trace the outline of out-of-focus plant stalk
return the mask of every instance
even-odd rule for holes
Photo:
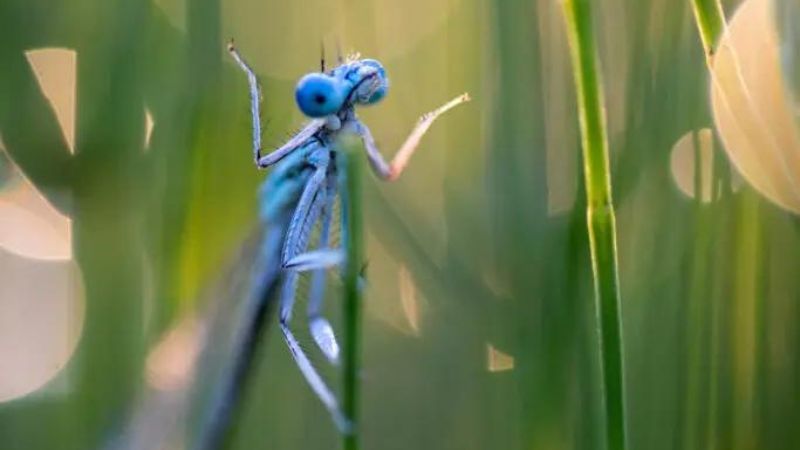
[[[626,433],[621,308],[619,291],[615,217],[612,200],[603,95],[593,32],[590,0],[563,0],[563,9],[577,91],[578,109],[582,138],[583,160],[587,199],[587,218],[593,268],[597,315],[599,321],[604,401],[606,418],[605,434],[607,450],[622,450],[626,448]]]
[[[687,395],[688,408],[686,412],[688,416],[684,433],[684,445],[688,448],[694,448],[698,442],[704,442],[707,448],[714,448],[716,439],[715,430],[717,401],[716,397],[718,380],[716,359],[717,355],[719,321],[716,302],[711,298],[711,337],[712,343],[709,352],[713,361],[707,371],[709,406],[707,415],[709,422],[705,436],[698,438],[698,425],[699,419],[697,394],[700,390],[701,355],[695,343],[690,341],[687,351],[690,356]],[[707,64],[710,70],[714,55],[725,28],[725,18],[720,0],[691,0],[692,5]],[[704,323],[701,313],[698,309],[700,305],[699,299],[709,296],[701,293],[706,282],[708,262],[707,248],[698,247],[696,251],[693,287],[692,292],[688,328],[692,339],[701,336]],[[702,247],[710,238],[710,211],[704,210],[700,201],[696,204],[698,217],[698,241]],[[711,180],[715,187],[712,191],[711,200],[717,202],[716,187],[724,184],[730,185],[730,179],[718,183],[717,174],[724,171],[714,170]],[[695,162],[696,193],[702,192],[701,187],[704,183],[702,179],[702,166]],[[696,194],[699,200],[702,195]]]
[[[362,212],[362,162],[360,148],[355,137],[347,136],[342,141],[342,150],[345,185],[343,190],[344,206],[343,214],[346,214],[346,261],[343,298],[344,314],[343,361],[343,411],[349,423],[349,429],[343,433],[343,449],[348,450],[357,450],[360,446],[359,402],[360,386],[359,370],[360,366],[362,302],[359,281],[363,261]]]
[[[709,63],[716,50],[715,46],[718,42],[725,27],[725,19],[720,0],[692,0],[692,6],[707,60]]]

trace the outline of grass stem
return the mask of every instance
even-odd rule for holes
[[[692,6],[707,60],[710,60],[715,53],[715,46],[720,38],[725,26],[725,19],[720,0],[692,0]]]
[[[343,363],[343,411],[351,426],[343,435],[343,449],[348,450],[356,450],[360,447],[359,408],[360,381],[359,374],[360,363],[362,302],[359,281],[363,264],[362,209],[362,153],[356,139],[343,139],[343,164],[345,185],[343,191],[344,207],[343,214],[346,214],[346,232],[345,236],[346,258],[343,299],[344,310]]]
[[[605,437],[607,450],[624,450],[626,446],[626,433],[621,308],[619,289],[615,219],[611,189],[607,138],[604,111],[604,102],[592,24],[591,0],[563,0],[563,8],[576,85],[582,142],[584,172],[586,183],[588,232],[591,250],[596,305],[600,331],[600,346],[605,414]]]
[[[687,395],[687,401],[690,406],[687,411],[686,429],[684,433],[684,444],[691,448],[702,442],[708,448],[713,448],[716,442],[717,398],[717,358],[719,343],[719,311],[718,302],[702,287],[708,276],[707,267],[709,262],[706,248],[697,248],[695,262],[695,278],[690,307],[691,318],[689,322],[690,338],[688,352],[690,356]],[[692,5],[707,64],[710,72],[714,55],[725,28],[725,18],[720,0],[692,0]],[[697,198],[698,230],[698,242],[700,246],[709,241],[712,213],[701,206],[702,165],[698,155],[695,162],[695,194]],[[709,369],[703,369],[700,364],[701,356],[698,352],[696,342],[700,339],[702,327],[709,325],[697,311],[699,300],[704,298],[710,299],[711,342],[709,349],[710,360]],[[701,381],[701,372],[707,372],[706,377],[708,385],[708,423],[705,436],[698,438],[697,424],[700,419],[697,395]],[[717,192],[717,186],[730,185],[730,181],[723,178],[727,169],[718,171],[720,164],[715,164],[711,178],[712,186],[710,201],[718,202],[720,197]],[[699,151],[698,141],[694,147]],[[715,147],[715,156],[720,154]]]

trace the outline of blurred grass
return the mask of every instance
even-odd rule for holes
[[[30,2],[5,0],[0,5],[0,135],[9,154],[56,206],[72,214],[75,252],[87,287],[87,317],[78,354],[58,379],[61,386],[0,405],[0,447],[12,449],[95,449],[119,430],[140,382],[145,353],[167,327],[200,306],[195,301],[256,220],[256,189],[263,176],[250,164],[246,87],[240,74],[223,57],[225,40],[234,36],[263,79],[267,144],[278,144],[301,120],[291,98],[296,77],[317,67],[320,40],[333,49],[335,40],[385,62],[393,85],[385,103],[362,112],[386,154],[397,147],[420,113],[461,92],[470,91],[474,101],[437,122],[402,181],[386,187],[365,176],[364,203],[369,281],[363,332],[363,447],[384,449],[599,448],[602,441],[599,364],[593,327],[591,274],[580,170],[576,115],[565,42],[557,2],[508,0],[392,3],[358,0],[298,4],[244,0]],[[612,176],[617,207],[631,448],[791,449],[800,440],[798,386],[800,228],[796,218],[768,203],[750,188],[724,189],[716,201],[702,205],[684,196],[671,182],[670,148],[686,132],[712,126],[708,103],[708,79],[690,2],[611,0],[597,4],[595,18],[606,89]],[[271,330],[231,448],[330,448],[338,438],[325,412],[303,381],[275,330]],[[57,125],[22,51],[51,46],[75,48],[78,53],[76,156],[70,158]],[[403,266],[412,276],[420,306],[419,337],[398,326],[407,320],[399,306],[398,271]],[[486,366],[486,343],[514,357],[514,370],[489,373]],[[143,153],[144,107],[150,108],[156,121],[149,150]],[[717,147],[714,174],[725,181],[729,167]],[[151,274],[155,302],[143,302],[145,274]],[[738,1],[727,1],[723,9],[733,11]]]
[[[705,54],[710,58],[714,53],[715,47],[725,28],[725,19],[720,0],[692,0],[692,4],[697,25],[702,41]]]

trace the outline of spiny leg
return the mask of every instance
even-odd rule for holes
[[[256,163],[259,168],[266,168],[276,163],[293,151],[307,144],[310,139],[314,138],[315,134],[320,131],[327,121],[324,119],[316,119],[312,120],[283,145],[277,149],[266,155],[261,156],[260,152],[256,154],[257,158]]]
[[[286,270],[281,302],[280,327],[295,362],[311,388],[329,412],[337,426],[343,431],[348,429],[347,421],[339,406],[337,399],[315,368],[299,344],[293,333],[289,324],[296,291],[298,272]]]
[[[319,213],[322,198],[318,195],[324,181],[327,168],[323,166],[317,169],[307,182],[290,221],[287,231],[281,257],[281,264],[285,269],[287,261],[291,260],[297,253],[302,252],[305,248],[310,232],[308,223]],[[288,322],[291,318],[292,311],[294,304],[294,295],[298,274],[296,270],[286,270],[281,302],[280,318],[282,322]]]
[[[287,271],[282,300],[282,311],[279,323],[286,342],[297,365],[307,382],[329,412],[338,428],[343,432],[349,432],[349,423],[341,410],[336,397],[319,374],[297,341],[289,325],[289,320],[296,290],[296,283],[299,272]]]
[[[284,252],[283,268],[289,270],[297,272],[312,271],[318,271],[341,265],[344,260],[344,252],[340,249],[328,249],[328,244],[330,229],[330,217],[336,192],[336,177],[326,177],[326,186],[320,187],[319,200],[319,205],[322,215],[320,241],[315,250],[301,252],[302,248],[290,247],[292,241],[297,241],[302,236],[311,234],[313,222],[306,220],[301,227],[296,224],[291,224],[290,228],[294,231],[289,236]]]
[[[335,183],[329,182],[321,213],[321,224],[320,237],[318,247],[321,250],[328,250],[330,242],[330,235],[333,212],[333,207],[336,196]],[[319,312],[321,308],[322,297],[324,292],[325,270],[326,266],[322,265],[313,268],[312,281],[308,307],[308,313],[310,317]]]
[[[358,121],[358,131],[364,142],[370,163],[374,171],[384,180],[393,181],[397,179],[405,168],[423,136],[437,118],[449,110],[460,104],[470,100],[469,94],[465,93],[453,99],[436,109],[422,116],[415,127],[395,155],[390,163],[387,163],[381,154],[368,128],[362,123]]]
[[[294,270],[285,270],[281,294],[279,321],[284,330],[284,334],[288,333],[291,334],[289,324],[291,320],[296,296],[299,272]],[[306,210],[299,209],[294,212],[293,218],[301,215],[307,221],[314,223],[319,215],[322,200],[321,196],[317,196]],[[302,365],[300,360],[295,359],[314,390],[323,392],[320,396],[324,403],[329,404],[325,397],[324,391],[328,391],[327,387],[323,385],[319,390],[315,381],[319,377],[317,374],[307,375],[306,370]],[[284,250],[289,243],[296,251],[304,251],[308,238],[308,233],[304,233],[290,243],[287,239],[284,245]],[[291,348],[292,344],[287,336],[287,343],[290,347],[292,353],[296,358],[297,352]],[[302,350],[298,353],[302,354]]]
[[[314,250],[305,252],[298,254],[290,259],[284,264],[283,268],[291,271],[298,272],[315,271],[319,269],[329,269],[343,264],[345,256],[344,251],[340,249],[321,248]]]
[[[338,402],[335,396],[327,386],[303,351],[290,329],[285,323],[281,322],[280,326],[288,346],[296,363],[314,392],[320,399],[331,415],[336,425],[342,433],[347,433],[349,430],[349,423],[339,406]]]
[[[252,142],[254,159],[257,163],[260,158],[261,144],[261,120],[260,113],[261,91],[257,78],[254,72],[235,48],[233,40],[228,43],[228,50],[241,69],[246,73],[248,80],[252,121]]]
[[[328,410],[337,426],[343,432],[347,432],[349,428],[348,422],[341,410],[335,396],[314,367],[301,347],[291,330],[289,323],[291,318],[299,272],[287,269],[282,292],[280,318],[279,323],[287,345],[298,367],[312,389]],[[322,183],[325,179],[326,166],[321,166],[309,180],[291,220],[284,247],[283,258],[292,257],[297,253],[305,250],[312,226],[317,220],[326,200],[325,195],[326,190]]]
[[[339,348],[333,329],[328,320],[321,315],[322,303],[323,302],[327,269],[326,263],[321,261],[320,267],[313,270],[307,311],[309,320],[309,330],[317,345],[329,361],[333,364],[338,364]],[[325,202],[322,209],[320,241],[318,246],[322,251],[329,250],[330,231],[333,213],[333,208],[335,197],[335,182],[329,184]],[[338,266],[344,258],[339,258]],[[342,251],[338,250],[337,254],[342,255]]]
[[[252,146],[255,163],[260,168],[265,168],[277,162],[294,150],[305,144],[324,125],[325,121],[320,119],[313,120],[284,145],[268,154],[262,156],[260,104],[261,100],[261,89],[258,83],[257,76],[235,47],[233,41],[229,41],[228,50],[241,69],[246,73],[248,80],[252,121]]]
[[[334,177],[329,177],[327,189],[320,189],[319,198],[321,202],[320,223],[321,227],[317,249],[297,254],[285,263],[284,267],[292,272],[312,271],[312,275],[308,304],[308,315],[310,332],[320,350],[332,364],[338,364],[339,349],[333,329],[328,320],[321,316],[321,311],[324,294],[326,274],[328,269],[339,266],[344,262],[344,252],[340,249],[329,249],[330,234],[333,212],[333,206],[336,196],[336,181]],[[316,222],[316,213],[309,221]],[[287,277],[296,277],[296,274],[287,274]],[[290,293],[295,286],[289,286]],[[310,234],[310,227],[305,234]],[[302,251],[298,247],[296,251]]]

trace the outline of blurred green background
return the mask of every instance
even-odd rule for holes
[[[24,185],[38,189],[53,207],[45,215],[61,225],[61,253],[53,257],[38,228],[2,209],[0,217],[0,348],[9,356],[0,367],[0,449],[90,449],[107,447],[127,426],[145,390],[153,388],[154,348],[185,318],[204,311],[204,299],[236,260],[236,251],[256,225],[256,191],[264,175],[251,164],[246,79],[224,51],[231,37],[262,78],[267,146],[278,146],[303,120],[293,101],[293,85],[303,73],[319,69],[320,41],[333,61],[337,46],[384,62],[392,83],[387,99],[361,112],[387,157],[398,147],[420,114],[467,90],[474,101],[444,116],[431,130],[401,181],[387,186],[369,176],[365,187],[368,272],[363,359],[363,448],[374,449],[599,449],[602,443],[599,368],[574,91],[559,2],[552,0],[310,0],[291,2],[264,0],[84,0],[62,1],[0,0],[0,137],[7,154],[1,166],[3,209]],[[678,153],[682,136],[698,145],[698,130],[713,128],[707,68],[688,0],[608,0],[594,3],[606,97],[620,252],[629,437],[631,449],[792,449],[800,446],[800,332],[799,221],[745,185],[733,190],[731,169],[716,137],[710,162],[714,190],[705,198],[691,195],[704,179],[693,174],[698,152]],[[276,327],[270,328],[230,448],[321,449],[339,446],[334,426],[294,365]],[[43,83],[48,73],[68,105],[60,114]],[[36,59],[34,50],[62,48],[74,59]],[[34,364],[42,365],[40,381],[32,383]],[[335,318],[340,309],[330,301],[326,307]],[[730,16],[738,1],[722,3]],[[163,448],[183,448],[181,438]]]

